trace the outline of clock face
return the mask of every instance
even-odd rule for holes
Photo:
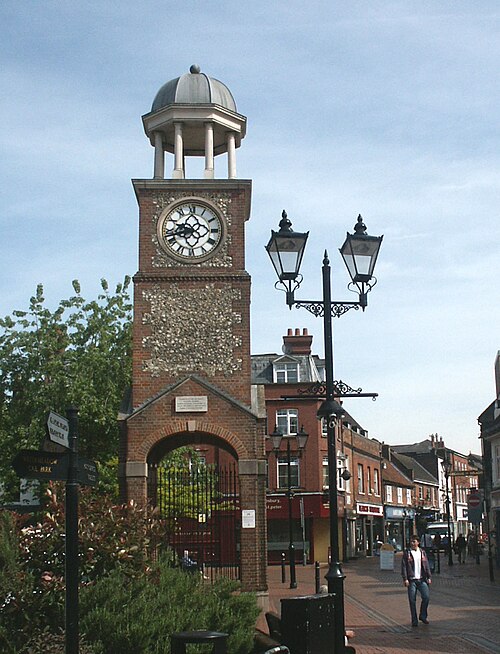
[[[158,225],[158,237],[163,248],[171,255],[183,261],[199,261],[210,257],[221,242],[223,234],[223,223],[216,210],[207,204],[197,200],[180,202],[173,207],[168,208],[160,218]]]

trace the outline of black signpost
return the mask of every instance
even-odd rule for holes
[[[70,406],[67,410],[67,419],[51,411],[47,425],[48,435],[51,443],[56,444],[57,449],[64,449],[64,452],[54,452],[41,450],[19,450],[12,463],[15,472],[22,478],[33,478],[43,480],[59,480],[66,481],[65,505],[65,561],[66,595],[65,627],[66,637],[66,654],[79,654],[79,609],[78,586],[79,577],[78,554],[78,485],[96,486],[98,479],[97,465],[94,461],[78,456],[78,409]]]
[[[66,637],[66,654],[79,654],[79,609],[78,586],[78,449],[77,445],[78,435],[78,410],[72,406],[67,409],[69,425],[69,450],[68,475],[66,485],[65,507],[66,513],[66,554],[65,561],[66,583],[66,608],[65,615]]]

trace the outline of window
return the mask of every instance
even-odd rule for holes
[[[298,409],[283,409],[281,410],[277,410],[276,415],[276,423],[278,427],[282,434],[287,435],[293,434],[297,434],[298,430]]]
[[[400,487],[398,487],[397,490],[397,502],[401,504],[403,503],[403,489]]]
[[[500,444],[495,444],[493,454],[493,480],[496,485],[500,482]]]
[[[423,487],[421,486],[418,487],[419,491],[418,489],[419,495],[419,500],[423,500]]]
[[[328,457],[323,457],[322,466],[323,488],[328,490],[329,486],[329,474]]]
[[[286,457],[279,457],[277,462],[278,474],[278,488],[288,488],[288,461]],[[290,475],[291,487],[299,487],[300,483],[299,466],[299,459],[296,457],[291,457],[290,462]]]
[[[358,492],[360,493],[364,493],[364,473],[363,466],[362,464],[358,464],[357,468],[358,486]]]
[[[411,505],[412,501],[411,493],[411,489],[407,489],[406,494],[407,498],[406,499],[407,504],[410,505]]]
[[[291,363],[279,362],[274,364],[274,373],[275,383],[283,384],[284,383],[296,383],[299,381],[298,368],[298,363]]]
[[[386,501],[388,502],[392,502],[392,486],[388,485],[387,487],[386,485]]]
[[[346,487],[346,482],[342,476],[342,474],[346,468],[346,460],[344,456],[341,451],[337,453],[337,488],[341,491],[345,491]]]
[[[379,471],[378,469],[374,469],[374,477],[373,482],[374,494],[378,496],[379,494],[380,496],[379,476]]]
[[[321,423],[322,431],[321,435],[325,438],[327,437],[327,433],[328,427],[327,420],[324,418],[322,418]]]
[[[372,493],[371,482],[371,471],[370,467],[367,467],[367,493],[370,494]]]

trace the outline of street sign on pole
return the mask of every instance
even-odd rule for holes
[[[39,450],[20,450],[16,455],[12,463],[14,469],[19,477],[46,480],[67,480],[68,462],[66,454],[54,453],[50,453]]]
[[[468,515],[468,521],[476,525],[481,523],[482,517],[483,499],[481,491],[472,490],[467,497]]]
[[[49,440],[67,449],[69,448],[69,424],[68,419],[50,410],[46,425]]]
[[[80,456],[78,459],[78,468],[77,477],[78,483],[83,485],[95,487],[98,481],[98,472],[96,463],[93,461]]]

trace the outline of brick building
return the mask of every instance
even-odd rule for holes
[[[290,438],[291,456],[293,539],[298,559],[326,561],[328,556],[330,520],[328,489],[328,454],[326,425],[318,420],[317,413],[322,401],[316,392],[324,380],[324,361],[312,352],[312,337],[306,330],[290,329],[283,339],[283,353],[252,355],[252,382],[264,396],[267,418],[267,434],[271,433],[276,425],[285,437],[277,457],[268,439],[266,447],[268,465],[267,484],[268,554],[270,561],[277,561],[287,549],[289,540],[286,437]],[[338,528],[341,558],[371,554],[375,535],[382,532],[383,512],[381,498],[380,443],[370,439],[360,425],[346,412],[336,431],[338,506]],[[304,453],[300,457],[294,436],[302,427],[309,435]],[[351,474],[351,479],[345,479],[347,472]],[[362,468],[362,476],[356,476]]]

